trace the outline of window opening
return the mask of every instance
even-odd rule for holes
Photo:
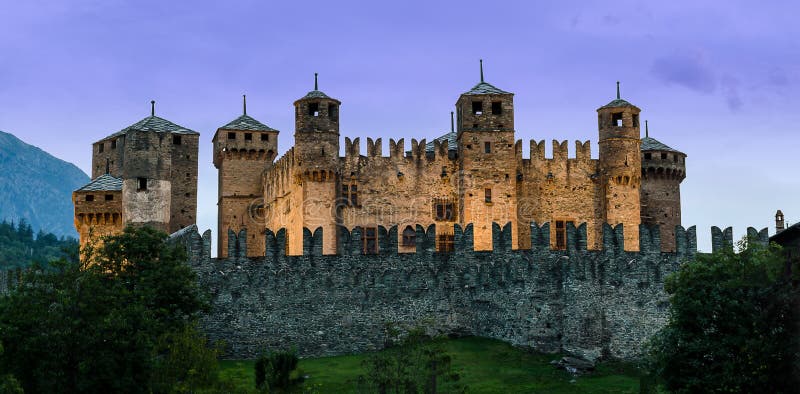
[[[452,253],[454,250],[454,234],[438,234],[437,237],[437,251],[441,253]]]
[[[179,135],[173,135],[173,145],[181,145],[182,143],[181,136]]]
[[[269,135],[265,133],[262,133],[260,136],[260,140],[263,141],[269,141]]]
[[[650,160],[652,157],[651,153],[645,153],[644,156],[646,160]]]
[[[661,153],[661,159],[663,160],[667,159],[667,154],[665,153]]]
[[[484,145],[484,152],[487,153],[491,153],[491,143],[489,142],[485,142]]]
[[[147,178],[143,178],[139,177],[141,178],[137,178],[138,182],[138,190],[141,191],[147,190]]]
[[[623,125],[623,114],[621,113],[613,113],[612,116],[612,125],[618,127],[624,126]]]
[[[230,132],[228,134],[228,140],[235,140],[236,138],[236,133]]]
[[[98,153],[103,153],[104,151],[104,143],[100,143],[99,145],[98,143]]]
[[[244,140],[247,141],[252,141],[252,133],[245,133],[244,136]]]
[[[555,233],[556,239],[556,250],[566,250],[566,233],[565,222],[562,220],[556,220],[556,229]]]
[[[111,141],[111,149],[116,149],[117,141],[116,139]]]
[[[498,115],[502,114],[502,103],[500,102],[492,102],[492,107],[491,107],[493,116],[494,115]]]
[[[482,115],[483,113],[483,102],[479,101],[473,101],[472,104],[472,111],[473,115]]]
[[[416,232],[411,226],[407,226],[403,231],[402,236],[402,246],[416,246]]]
[[[85,201],[90,202],[94,201],[94,195],[86,195]]]
[[[309,114],[310,116],[314,116],[315,117],[319,116],[319,103],[310,103],[308,108]]]
[[[454,220],[454,205],[452,202],[448,202],[439,200],[435,204],[435,220],[440,221],[450,221]]]
[[[367,227],[363,229],[362,237],[363,243],[363,254],[378,254],[377,233],[377,227]]]
[[[332,104],[331,103],[328,107],[328,117],[335,120],[337,118],[338,114],[338,109],[336,105]]]
[[[487,203],[491,203],[492,201],[492,192],[491,188],[486,188],[485,191],[485,202]]]
[[[106,194],[105,197],[105,201],[113,201],[113,195],[111,194]]]
[[[634,114],[633,113],[632,118],[633,127],[639,127],[639,116],[638,114]]]
[[[356,184],[342,184],[342,197],[345,202],[348,206],[354,206],[359,207],[358,200],[358,189]]]

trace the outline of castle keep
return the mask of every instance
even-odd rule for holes
[[[219,170],[218,252],[221,258],[228,255],[228,231],[248,233],[246,256],[265,256],[264,233],[286,228],[286,252],[290,255],[302,255],[302,228],[323,228],[322,253],[337,254],[338,228],[364,228],[360,241],[363,254],[377,254],[383,237],[390,236],[379,229],[397,226],[399,233],[391,235],[400,253],[416,250],[415,225],[437,225],[436,251],[452,252],[454,225],[473,225],[475,251],[492,250],[492,223],[511,223],[511,240],[513,249],[530,249],[530,222],[552,224],[549,242],[554,249],[565,249],[567,224],[586,223],[588,249],[600,249],[603,223],[635,229],[641,224],[661,226],[661,247],[666,251],[674,251],[676,225],[680,225],[680,184],[685,176],[685,155],[648,136],[640,138],[640,109],[618,96],[598,109],[599,159],[591,158],[590,142],[576,142],[574,157],[569,157],[567,142],[553,141],[553,158],[546,158],[544,142],[530,141],[530,159],[522,158],[523,142],[515,139],[514,95],[484,81],[482,67],[480,82],[457,98],[451,131],[429,143],[412,139],[407,147],[404,140],[390,140],[388,156],[382,153],[383,139],[366,139],[366,155],[362,154],[360,138],[344,139],[344,157],[340,156],[339,122],[341,102],[320,91],[315,78],[314,90],[294,102],[295,114],[294,146],[276,161],[278,131],[245,114],[218,129],[213,138],[214,164]],[[625,244],[632,250],[639,248],[638,231],[626,232]]]
[[[198,143],[200,134],[155,115],[154,102],[152,102],[151,115],[94,143],[92,154],[92,182],[73,192],[73,201],[75,208],[75,224],[82,246],[91,238],[120,233],[126,225],[146,225],[170,233],[195,223],[197,208]]]

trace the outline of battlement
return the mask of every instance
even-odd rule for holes
[[[341,158],[345,162],[367,158],[367,160],[380,158],[389,160],[394,163],[405,163],[424,160],[430,161],[447,160],[452,160],[449,156],[449,149],[451,148],[446,140],[433,140],[433,152],[428,152],[426,139],[419,140],[411,138],[410,143],[410,149],[406,152],[404,137],[398,140],[392,139],[389,140],[389,156],[383,156],[382,138],[373,139],[368,137],[367,140],[366,152],[363,152],[360,145],[360,136],[353,139],[345,136],[345,156]]]
[[[280,193],[280,191],[287,190],[289,185],[293,182],[294,171],[296,166],[294,159],[294,148],[291,148],[280,158],[274,162],[271,168],[265,172],[263,182],[266,186],[265,190],[275,193]]]

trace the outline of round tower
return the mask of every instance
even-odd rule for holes
[[[292,172],[294,183],[291,197],[293,206],[299,208],[290,213],[286,222],[289,253],[295,255],[302,253],[302,228],[306,227],[313,232],[316,228],[323,227],[323,253],[330,254],[336,253],[336,227],[339,208],[337,202],[344,201],[352,194],[357,193],[358,187],[354,181],[340,182],[339,171],[339,115],[340,101],[330,97],[318,89],[318,80],[315,72],[314,89],[295,102],[295,144],[293,150],[294,168]]]
[[[641,141],[642,182],[641,191],[641,215],[643,223],[652,226],[656,225],[660,226],[661,246],[662,251],[675,252],[675,229],[681,222],[680,184],[686,175],[685,168],[685,154],[670,147],[649,136],[649,129],[646,121],[646,129],[645,136]]]
[[[641,173],[639,108],[620,97],[619,82],[617,82],[617,98],[598,109],[599,145],[599,166],[604,208],[605,221],[612,226],[624,224],[625,250],[639,250],[639,231],[638,227],[641,222],[640,207],[640,195]]]

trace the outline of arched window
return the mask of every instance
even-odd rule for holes
[[[411,226],[407,226],[403,231],[402,236],[402,246],[416,246],[416,232]]]

